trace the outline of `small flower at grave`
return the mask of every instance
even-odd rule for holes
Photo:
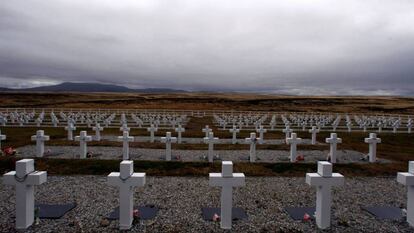
[[[296,158],[296,162],[303,161],[304,161],[304,155],[299,154]]]
[[[303,217],[304,222],[305,221],[307,221],[311,220],[311,216],[309,214],[305,213]]]
[[[215,222],[219,221],[220,219],[220,217],[216,212],[213,216],[212,220]]]
[[[14,148],[10,146],[11,147],[7,147],[3,149],[3,152],[5,156],[11,156],[16,154],[16,150]]]
[[[135,218],[139,218],[140,217],[140,213],[138,209],[134,209],[133,212],[133,217]]]

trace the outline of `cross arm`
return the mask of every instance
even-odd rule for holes
[[[234,187],[243,186],[245,185],[245,177],[243,173],[233,173],[233,176],[231,177],[225,177],[223,178],[221,173],[210,173],[209,176],[209,185],[212,186],[230,186]]]
[[[307,173],[306,176],[306,182],[308,185],[315,186],[342,186],[344,183],[344,176],[338,173],[332,173],[332,177],[323,177],[317,173]]]
[[[404,185],[409,186],[413,186],[414,184],[414,174],[407,172],[399,172],[397,175],[397,182],[398,182]]]

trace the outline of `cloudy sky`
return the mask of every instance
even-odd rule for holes
[[[98,0],[2,0],[0,6],[0,87],[29,87],[70,81],[79,82],[97,82],[123,85],[134,88],[175,88],[191,90],[215,90],[258,91],[297,94],[376,94],[383,95],[414,94],[414,1],[410,0],[279,0]]]

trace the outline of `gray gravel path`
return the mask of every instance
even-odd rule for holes
[[[165,149],[152,149],[130,148],[130,159],[137,160],[162,160],[165,156]],[[256,155],[259,162],[288,162],[290,152],[287,150],[257,150]],[[87,149],[99,158],[97,159],[118,159],[122,158],[122,147],[113,147],[91,146]],[[46,146],[45,151],[51,151],[52,155],[46,157],[53,158],[72,158],[79,157],[79,147],[75,146]],[[181,161],[204,161],[208,151],[206,150],[172,150],[172,157],[179,157]],[[215,154],[223,160],[239,162],[237,161],[247,161],[249,154],[249,150],[216,150]],[[347,150],[339,150],[337,154],[337,163],[367,163],[367,161],[360,161],[366,155],[357,151]],[[326,160],[327,155],[330,151],[326,150],[305,150],[307,151],[298,150],[298,154],[304,155],[305,160],[300,162],[305,162],[313,163],[322,160]],[[34,157],[36,152],[36,147],[33,145],[18,148],[19,156],[22,157]],[[379,162],[388,162],[388,161],[380,158]]]
[[[208,187],[208,178],[158,177],[147,177],[147,186],[135,189],[135,203],[139,205],[154,204],[161,209],[156,218],[134,226],[131,232],[223,232],[217,222],[205,222],[201,217],[201,208],[219,206],[220,196],[219,188]],[[304,178],[248,177],[246,181],[246,186],[234,190],[234,206],[243,207],[249,216],[247,220],[233,222],[233,232],[318,232],[314,222],[293,221],[284,211],[284,207],[301,206],[313,206],[315,201],[315,189],[305,184]],[[61,203],[77,201],[78,206],[61,219],[57,220],[41,220],[40,225],[34,226],[27,232],[118,232],[117,221],[111,222],[109,226],[101,226],[100,222],[112,209],[118,205],[118,189],[106,185],[106,177],[96,176],[64,176],[62,177],[49,177],[48,182],[36,188],[36,200],[41,203]],[[333,190],[333,209],[332,226],[330,230],[325,232],[414,232],[405,221],[378,220],[366,212],[361,210],[361,206],[378,205],[386,205],[400,207],[405,207],[406,189],[401,185],[397,184],[395,178],[347,178],[344,186]],[[0,232],[14,232],[14,208],[15,200],[13,187],[0,184]]]

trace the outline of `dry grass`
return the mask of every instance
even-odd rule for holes
[[[164,109],[187,110],[238,110],[290,112],[296,111],[313,112],[369,112],[384,113],[407,114],[414,114],[414,98],[390,97],[320,97],[264,95],[231,93],[193,93],[171,94],[103,93],[95,93],[91,94],[79,93],[0,93],[1,102],[0,107],[9,108],[21,107],[28,108],[102,108],[145,109]]]
[[[37,93],[33,94],[11,93],[0,93],[0,107],[11,108],[79,108],[148,109],[205,110],[226,110],[294,112],[359,112],[403,114],[414,114],[414,98],[384,97],[305,97],[241,94],[186,93],[182,94],[117,94],[99,93],[95,94],[75,93]],[[414,160],[414,135],[402,134],[383,133],[379,135],[384,143],[378,145],[378,157],[395,161],[389,164],[341,164],[335,165],[335,170],[350,176],[385,176],[394,175],[398,171],[407,170],[407,161]],[[36,160],[38,170],[47,170],[51,174],[65,175],[70,174],[91,174],[104,175],[119,168],[119,160],[66,160],[42,158]],[[212,164],[200,162],[189,163],[185,162],[163,162],[141,161],[135,164],[137,171],[143,171],[153,175],[206,176],[208,172],[221,170],[219,164]],[[244,172],[250,176],[302,176],[307,172],[315,171],[317,167],[313,164],[301,164],[279,163],[274,164],[258,163],[238,163],[234,166],[236,171]],[[30,141],[30,136],[35,134],[37,127],[12,127],[0,127],[3,133],[7,134],[7,140],[2,142],[2,146],[12,146],[16,147],[35,143]],[[201,118],[191,118],[186,127],[186,131],[182,136],[200,138],[205,135],[200,131],[204,125],[209,124],[214,129],[215,135],[220,138],[231,138],[231,134],[226,131],[220,131],[213,127],[211,116]],[[352,132],[354,133],[338,133],[344,143],[339,145],[337,149],[348,149],[368,153],[368,146],[363,141],[367,133]],[[66,133],[62,128],[41,128],[52,138],[46,145],[78,145],[78,143],[65,141]],[[14,158],[0,158],[0,172],[5,172],[14,168]],[[174,144],[172,149],[208,149],[206,144]],[[161,143],[136,143],[131,143],[131,147],[163,149],[165,145]],[[215,148],[221,150],[248,149],[249,145],[228,145],[216,145]],[[274,150],[278,149],[289,150],[288,145],[259,145],[258,149]],[[282,139],[285,135],[281,132],[271,132],[264,135],[268,139]],[[99,146],[121,146],[122,143],[103,141],[88,144]],[[120,135],[119,129],[106,128],[103,135]],[[148,135],[145,129],[137,129],[133,128],[130,135]],[[300,146],[299,149],[312,150],[329,148],[325,146]],[[324,131],[318,135],[318,141],[323,142],[329,133]],[[250,132],[244,131],[238,135],[238,139],[248,137]],[[308,133],[299,131],[297,136],[305,138],[311,137]],[[161,130],[155,134],[159,136],[165,135],[166,130]],[[78,128],[74,134],[78,135],[83,128]],[[88,134],[93,135],[92,131],[88,129]]]

